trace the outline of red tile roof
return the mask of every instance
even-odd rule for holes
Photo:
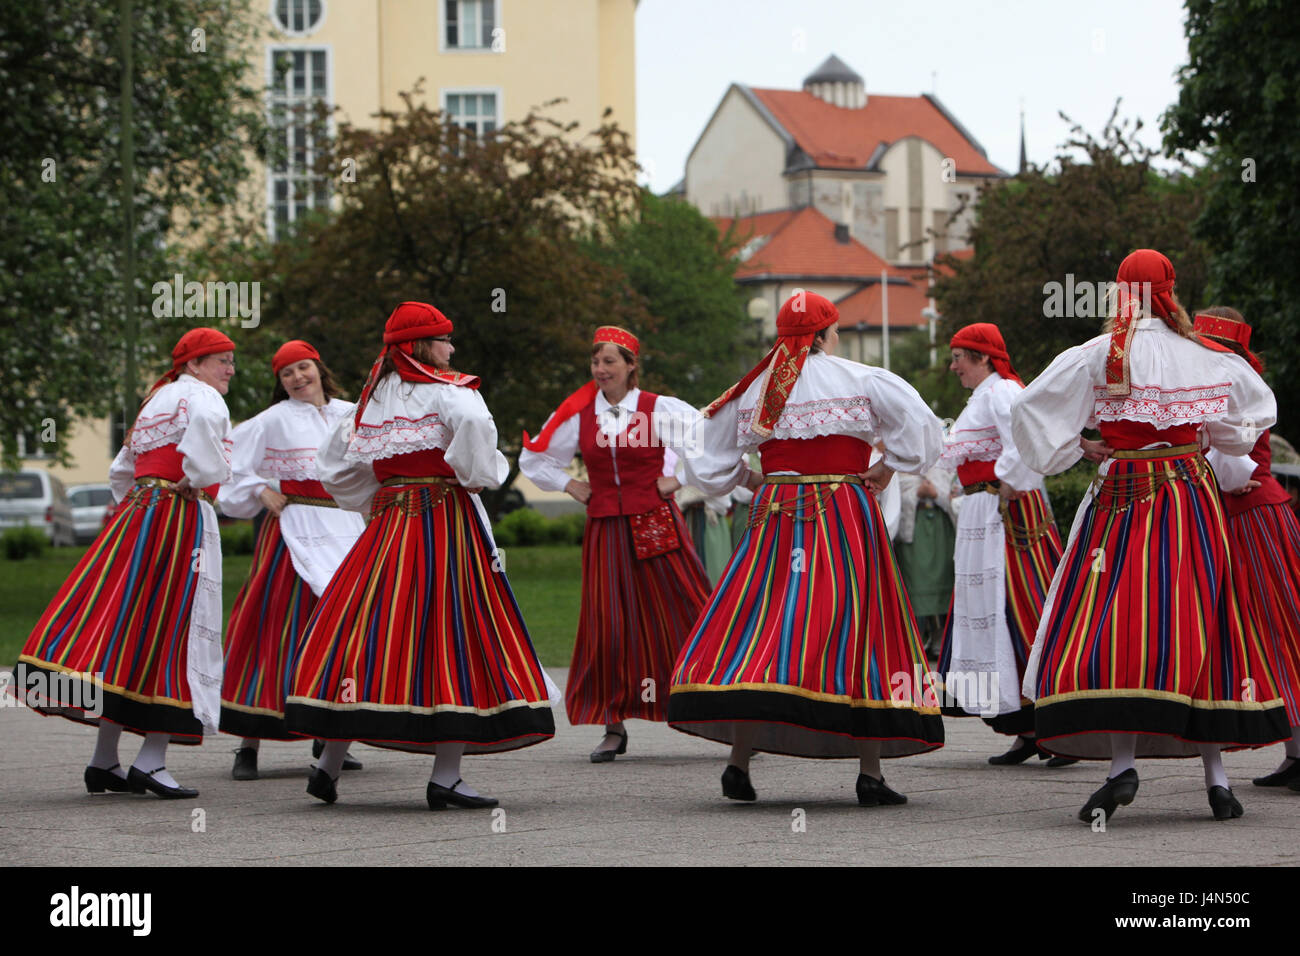
[[[871,327],[881,327],[883,320],[881,285],[876,282],[852,293],[835,303],[840,313],[839,328],[849,328],[864,324]],[[926,292],[913,284],[906,285],[890,283],[888,291],[889,320],[891,328],[915,327],[924,326],[927,321],[922,315],[922,310],[929,306],[929,298]]]
[[[835,106],[805,91],[750,88],[753,93],[818,167],[865,169],[878,146],[891,144],[909,136],[916,136],[930,143],[945,156],[955,158],[957,174],[998,175],[1003,173],[983,155],[934,102],[925,97],[889,96],[869,93],[866,106],[860,109]]]
[[[767,241],[738,266],[736,275],[737,280],[777,276],[807,278],[862,278],[878,276],[888,265],[861,242],[852,238],[846,243],[839,242],[834,235],[835,224],[812,206],[764,213],[738,218],[717,218],[713,220],[723,233],[734,223],[739,244],[767,237]]]

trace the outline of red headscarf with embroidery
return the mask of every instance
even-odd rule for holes
[[[1106,366],[1107,392],[1111,395],[1122,396],[1130,393],[1129,352],[1133,323],[1139,315],[1144,301],[1149,302],[1152,315],[1161,318],[1172,328],[1177,330],[1177,307],[1171,295],[1175,282],[1175,271],[1169,259],[1154,249],[1139,249],[1129,254],[1121,263],[1117,272],[1118,308],[1113,324]]]
[[[426,303],[409,301],[399,304],[386,322],[384,336],[385,347],[375,360],[358,402],[354,420],[357,425],[361,423],[362,414],[378,381],[380,369],[386,357],[391,359],[398,375],[406,382],[448,384],[477,389],[481,383],[478,377],[462,373],[428,367],[415,358],[412,342],[419,340],[452,334],[453,324],[439,310]]]
[[[320,360],[320,354],[312,345],[302,340],[290,340],[282,345],[273,356],[272,363],[273,375],[278,376],[281,371],[288,366],[303,360]]]
[[[702,414],[710,418],[721,408],[744,393],[760,374],[765,376],[758,396],[757,413],[751,424],[752,432],[763,438],[770,437],[810,351],[817,332],[838,323],[840,312],[830,300],[816,293],[799,291],[784,303],[777,317],[777,340],[773,347],[754,368],[707,407]]]
[[[543,452],[548,448],[552,437],[561,424],[577,413],[594,399],[598,387],[594,379],[573,392],[562,402],[535,439],[529,437],[527,431],[523,431],[523,447],[535,452]],[[628,350],[635,356],[639,356],[639,341],[633,334],[622,328],[613,326],[602,326],[596,330],[592,345],[613,344]]]
[[[1010,363],[1004,340],[998,326],[992,323],[976,323],[964,327],[957,332],[950,341],[950,348],[960,348],[988,355],[994,368],[1002,378],[1011,380],[1023,386],[1023,382]]]
[[[1223,316],[1202,314],[1194,316],[1194,327],[1199,336],[1211,340],[1204,343],[1213,348],[1219,343],[1223,343],[1227,350],[1239,354],[1246,359],[1256,373],[1263,373],[1263,364],[1249,348],[1252,328],[1244,322]],[[1230,347],[1235,344],[1239,349]]]

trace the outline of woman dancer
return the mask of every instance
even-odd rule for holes
[[[687,459],[688,481],[710,494],[723,494],[744,480],[758,489],[752,502],[750,525],[678,661],[671,688],[668,723],[677,730],[733,745],[721,786],[725,797],[749,801],[757,799],[747,768],[752,750],[822,758],[858,758],[857,797],[860,806],[906,803],[906,797],[885,785],[879,760],[924,752],[943,746],[943,728],[937,700],[923,675],[929,671],[875,493],[898,470],[917,474],[931,467],[941,452],[941,425],[913,388],[890,372],[836,358],[838,311],[823,296],[800,291],[783,305],[777,320],[778,341],[762,362],[706,409],[698,456]],[[764,475],[750,472],[743,455],[757,448]],[[873,444],[883,440],[883,461],[869,467]]]
[[[1287,786],[1300,792],[1300,615],[1300,525],[1290,507],[1290,496],[1271,474],[1270,429],[1264,429],[1249,454],[1232,458],[1213,448],[1206,456],[1226,494],[1222,498],[1231,545],[1233,585],[1247,611],[1266,640],[1272,666],[1285,701],[1292,736],[1286,741],[1284,758],[1275,772],[1251,781],[1259,787]],[[1251,328],[1236,309],[1214,306],[1195,315],[1195,332],[1224,346],[1246,359],[1254,371],[1262,374],[1263,364],[1249,348]]]
[[[673,496],[682,483],[665,470],[665,447],[689,458],[698,411],[680,400],[640,390],[637,386],[639,342],[630,332],[611,326],[596,330],[591,353],[592,380],[569,396],[549,418],[535,440],[525,434],[519,469],[542,490],[566,492],[588,509],[583,546],[582,608],[565,697],[569,720],[574,724],[604,724],[605,736],[589,757],[593,763],[609,762],[627,750],[625,719],[666,720],[666,690],[675,658],[708,596],[710,584]],[[576,481],[563,471],[580,450],[590,481]]]
[[[452,323],[428,303],[406,302],[398,306],[385,325],[384,348],[372,369],[354,415],[337,423],[316,457],[319,479],[343,509],[371,513],[371,520],[324,591],[295,652],[284,717],[290,731],[327,740],[306,792],[330,804],[337,799],[336,781],[351,740],[364,740],[376,747],[437,754],[425,794],[429,809],[494,807],[498,800],[478,794],[459,775],[462,754],[510,751],[547,740],[555,733],[548,687],[491,538],[477,490],[500,485],[508,472],[491,415],[478,393],[479,379],[450,369]]]
[[[1040,747],[1065,756],[1112,761],[1107,781],[1080,810],[1079,819],[1096,824],[1133,800],[1139,786],[1135,757],[1202,757],[1210,806],[1216,819],[1239,817],[1244,811],[1229,786],[1221,758],[1222,748],[1263,746],[1290,736],[1284,705],[1267,662],[1263,640],[1241,613],[1230,573],[1227,532],[1213,479],[1199,451],[1201,439],[1231,455],[1246,453],[1276,417],[1275,400],[1258,375],[1239,357],[1201,345],[1173,292],[1175,273],[1167,257],[1145,248],[1129,255],[1118,268],[1118,307],[1106,333],[1059,355],[1012,404],[1012,433],[1024,463],[1044,474],[1066,470],[1085,452],[1093,459],[1108,458],[1078,512],[1041,620],[1023,690],[1036,701],[1035,718]],[[1101,442],[1081,440],[1083,427],[1099,427]]]
[[[951,698],[945,714],[955,716],[978,714],[998,733],[1017,737],[1009,752],[989,758],[990,765],[1016,765],[1033,756],[1048,759],[1035,745],[1033,703],[1021,695],[1021,682],[1046,595],[1061,555],[1061,543],[1047,501],[1042,477],[1024,464],[1011,437],[1011,404],[1025,386],[1011,365],[1000,329],[990,322],[963,327],[951,340],[953,373],[972,394],[946,441],[942,464],[955,471],[966,495],[958,516],[952,601],[938,671]],[[1048,761],[1054,767],[1074,762],[1057,757]]]
[[[285,740],[298,739],[285,728],[283,710],[291,653],[321,593],[366,525],[360,515],[340,509],[316,477],[316,453],[333,426],[356,410],[354,404],[337,398],[338,388],[316,349],[308,343],[297,339],[286,343],[273,355],[274,405],[233,429],[232,482],[222,488],[218,501],[225,515],[249,519],[265,508],[269,514],[261,525],[248,578],[234,602],[227,631],[220,730],[243,737],[231,774],[235,780],[258,780],[257,756],[261,739]],[[360,761],[348,758],[342,769],[360,769]]]
[[[221,675],[221,550],[213,499],[219,483],[229,479],[230,423],[223,396],[234,373],[233,342],[217,329],[193,328],[172,349],[173,368],[154,384],[110,469],[110,484],[121,505],[79,562],[29,636],[15,670],[19,688],[41,686],[49,693],[28,702],[38,711],[98,726],[97,744],[83,778],[89,793],[150,791],[163,798],[194,798],[199,791],[180,786],[164,766],[167,742],[200,745],[204,732],[215,733],[219,720]],[[117,749],[123,728],[145,738],[128,774],[121,769]]]

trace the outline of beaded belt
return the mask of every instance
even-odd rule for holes
[[[1142,460],[1185,456],[1199,452],[1199,446],[1193,443],[1176,446],[1129,450],[1119,450],[1113,451],[1111,457],[1124,460]]]
[[[1018,524],[1010,517],[1009,510],[1010,502],[1004,499],[999,502],[999,512],[1002,519],[1004,532],[1013,549],[1021,552],[1031,550],[1038,541],[1049,533],[1054,524],[1050,518],[1046,518],[1035,525],[1024,525]]]
[[[970,495],[981,492],[986,492],[997,493],[1000,488],[1001,484],[1000,480],[994,480],[977,482],[973,484],[962,487],[963,494]]]
[[[771,516],[784,514],[799,522],[810,522],[825,512],[826,504],[842,484],[864,484],[859,475],[776,475],[764,477],[764,483],[775,484],[817,485],[811,491],[800,494],[793,499],[785,502],[769,500],[765,506],[751,507],[748,527],[757,528]],[[806,512],[801,517],[800,511]]]
[[[318,507],[335,508],[339,507],[336,501],[331,498],[322,498],[299,495],[285,495],[286,504],[298,504]]]
[[[1142,458],[1177,458],[1158,465],[1156,470],[1144,473],[1099,475],[1094,479],[1092,487],[1094,502],[1098,509],[1110,512],[1125,512],[1135,503],[1151,501],[1163,485],[1176,481],[1200,482],[1209,470],[1209,466],[1200,454],[1190,461],[1184,456],[1191,453],[1180,450],[1185,447],[1196,451],[1196,446],[1180,446],[1172,449],[1149,449],[1144,451],[1158,451],[1160,455],[1143,455]],[[1108,501],[1101,500],[1102,495],[1108,496]]]
[[[416,477],[399,476],[386,479],[381,482],[381,489],[376,495],[371,508],[372,519],[389,508],[400,508],[410,518],[439,506],[447,494],[449,488],[459,486],[457,479],[438,476]],[[397,490],[396,486],[409,486]]]
[[[135,487],[156,487],[177,494],[176,488],[177,482],[153,476],[147,477],[135,478]],[[199,497],[210,504],[214,503],[212,496],[201,488],[194,488]]]

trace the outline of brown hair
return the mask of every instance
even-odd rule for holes
[[[639,365],[636,356],[624,346],[609,342],[600,342],[593,345],[590,356],[594,358],[607,344],[615,346],[624,361],[634,366],[629,374],[627,386],[629,390],[639,387],[638,382]]]
[[[1170,290],[1169,295],[1175,306],[1175,313],[1173,317],[1173,330],[1183,337],[1194,340],[1196,339],[1193,322],[1174,292]],[[1106,320],[1102,328],[1103,333],[1110,334],[1114,329],[1115,316],[1110,316]]]
[[[336,397],[340,397],[342,392],[329,368],[320,359],[311,359],[317,368],[323,393],[327,401]],[[272,404],[285,400],[289,397],[280,377],[276,374],[276,383],[273,391]]]
[[[814,340],[809,351],[810,355],[822,353],[822,346],[830,329],[837,326],[838,321],[829,324],[815,333]]]
[[[432,338],[413,340],[411,344],[411,351],[414,358],[419,362],[426,365],[433,365],[435,361]],[[390,356],[385,355],[381,364],[378,376],[376,381],[381,380],[391,374],[396,372],[396,367]]]

